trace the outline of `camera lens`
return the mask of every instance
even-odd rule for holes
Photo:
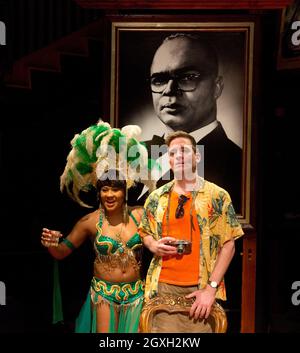
[[[184,244],[178,244],[177,249],[177,253],[179,254],[183,254],[184,252]]]

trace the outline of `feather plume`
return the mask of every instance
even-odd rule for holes
[[[80,197],[80,193],[90,191],[109,169],[115,169],[120,171],[127,179],[127,188],[132,187],[136,181],[140,180],[152,190],[155,186],[155,182],[152,180],[148,169],[150,165],[147,150],[145,146],[139,142],[141,131],[140,127],[136,125],[127,125],[120,130],[111,128],[110,124],[104,122],[100,119],[97,124],[91,126],[80,133],[75,135],[71,141],[72,148],[67,157],[67,162],[64,170],[60,178],[60,188],[62,192],[64,187],[71,198],[82,206],[89,207]]]

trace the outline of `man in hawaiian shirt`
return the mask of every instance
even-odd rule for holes
[[[211,327],[207,320],[216,299],[227,300],[223,278],[235,252],[235,240],[244,234],[238,221],[228,192],[216,185],[203,179],[197,175],[197,163],[201,158],[196,149],[196,141],[191,135],[182,131],[177,131],[169,135],[166,139],[168,150],[170,166],[174,174],[174,180],[162,186],[150,194],[145,203],[145,210],[139,230],[145,245],[154,255],[147,274],[145,293],[146,301],[156,296],[171,296],[194,299],[189,316],[179,313],[175,315],[163,311],[156,314],[153,319],[152,326],[152,332],[211,332]]]

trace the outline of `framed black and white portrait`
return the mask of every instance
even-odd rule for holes
[[[111,78],[111,97],[110,106],[111,124],[116,127],[120,127],[130,124],[138,124],[142,130],[142,140],[151,142],[154,136],[165,137],[169,127],[159,118],[154,109],[153,96],[151,89],[151,67],[153,58],[157,50],[166,37],[180,35],[191,35],[204,40],[213,46],[218,58],[218,74],[222,79],[223,85],[222,92],[217,100],[217,108],[216,119],[223,134],[230,142],[231,146],[228,150],[217,143],[210,146],[207,141],[203,143],[202,162],[204,166],[204,178],[221,186],[229,192],[233,200],[234,206],[241,222],[248,223],[250,210],[250,186],[251,120],[254,23],[250,21],[216,22],[199,22],[192,18],[185,18],[174,16],[171,21],[135,21],[133,17],[119,21],[112,21]],[[237,154],[232,163],[226,160],[231,153]],[[222,171],[217,169],[220,162]],[[201,139],[196,143],[201,145]],[[226,153],[225,158],[221,153]]]

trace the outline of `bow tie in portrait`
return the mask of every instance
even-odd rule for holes
[[[151,142],[150,140],[150,145],[156,145],[160,146],[165,144],[164,134],[163,136],[153,135]]]

